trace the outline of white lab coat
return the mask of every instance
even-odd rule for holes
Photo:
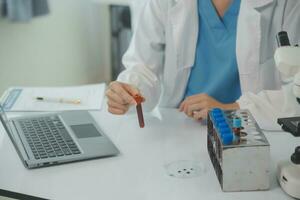
[[[119,81],[132,84],[139,88],[146,99],[145,105],[146,109],[151,110],[157,105],[165,107],[177,107],[183,99],[191,68],[194,63],[196,47],[198,36],[198,17],[197,0],[149,0],[144,7],[138,20],[131,44],[123,59],[126,70],[121,73],[118,78]],[[284,23],[282,25],[282,17],[284,0],[242,0],[238,22],[236,52],[242,95],[238,102],[241,108],[253,108],[262,103],[268,104],[267,108],[273,115],[276,111],[271,101],[274,91],[270,92],[264,90],[278,90],[275,96],[280,96],[281,81],[279,73],[274,65],[273,56],[276,46],[275,34],[283,28],[288,31],[293,31],[290,35],[292,42],[296,42],[300,37],[299,25],[300,25],[300,0],[288,0],[285,12]],[[263,95],[256,95],[263,90]]]
[[[138,21],[140,14],[141,16],[141,13],[144,8],[144,7],[148,0],[131,0],[130,3],[131,17],[133,30],[135,30],[135,28],[137,24],[137,19]]]

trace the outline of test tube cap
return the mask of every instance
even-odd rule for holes
[[[225,120],[223,121],[222,121],[218,124],[218,128],[222,129],[225,128],[229,128],[229,126],[226,122]]]
[[[214,113],[222,113],[222,109],[218,108],[213,108],[212,111]]]
[[[242,126],[242,122],[241,118],[234,118],[233,121],[233,125],[232,123],[233,128],[241,128]]]
[[[223,134],[222,136],[222,140],[223,144],[228,145],[232,143],[234,137],[232,133],[226,133],[228,134]]]
[[[218,118],[223,117],[223,113],[216,112],[214,113],[213,111],[212,115],[214,118]]]
[[[221,135],[221,136],[229,134],[232,134],[232,132],[230,128],[228,127],[223,127],[225,128],[221,128],[220,127],[219,132]]]
[[[222,115],[221,117],[217,117],[215,118],[215,122],[217,125],[217,126],[222,123],[226,123],[226,121],[224,117]]]

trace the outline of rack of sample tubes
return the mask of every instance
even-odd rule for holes
[[[252,115],[248,110],[236,110],[226,111],[216,108],[209,111],[208,116],[208,124],[207,147],[209,155],[221,187],[223,191],[227,192],[236,191],[242,191],[265,190],[269,189],[270,185],[270,146],[265,136],[262,132]]]

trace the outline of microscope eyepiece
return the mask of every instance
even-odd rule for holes
[[[290,42],[289,40],[288,33],[286,31],[282,31],[280,32],[276,35],[276,39],[277,41],[278,47],[286,46],[290,46]]]

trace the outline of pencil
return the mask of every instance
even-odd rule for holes
[[[45,97],[36,97],[36,100],[41,101],[48,102],[59,103],[74,104],[81,104],[81,100],[79,99],[71,99],[61,98]]]

